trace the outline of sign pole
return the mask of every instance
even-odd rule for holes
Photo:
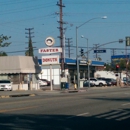
[[[53,90],[52,83],[52,64],[50,64],[50,82],[51,92]]]
[[[52,77],[52,64],[59,64],[59,55],[50,55],[53,53],[57,53],[62,52],[62,48],[56,47],[51,47],[54,45],[55,41],[53,37],[47,37],[45,40],[45,44],[49,47],[47,48],[43,48],[39,49],[39,53],[46,54],[51,54],[48,56],[42,56],[42,65],[50,65],[50,86],[51,92],[53,90]]]

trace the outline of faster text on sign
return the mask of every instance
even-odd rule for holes
[[[40,50],[39,48],[39,53],[49,54],[52,53],[57,53],[62,52],[62,48],[41,48]]]
[[[42,63],[43,65],[48,64],[58,64],[59,62],[59,55],[53,55],[49,56],[42,56]]]

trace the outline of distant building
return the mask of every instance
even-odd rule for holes
[[[113,55],[115,56],[111,56],[111,62],[112,66],[114,66],[120,62],[122,60],[126,60],[126,62],[130,59],[130,55]]]
[[[77,64],[76,66],[77,62],[76,59],[66,58],[65,57],[64,65],[65,71],[65,72],[66,77],[68,74],[71,78],[72,80],[75,76],[76,79],[77,73]],[[52,77],[54,85],[56,85],[60,84],[61,71],[60,62],[59,63],[59,64],[52,65]],[[92,61],[89,68],[90,68],[90,77],[94,77],[94,72],[98,70],[104,70],[104,62],[100,61]],[[41,66],[42,71],[40,75],[39,73],[39,77],[44,79],[48,79],[50,82],[50,66],[48,65],[42,65],[42,62],[40,58],[38,61]],[[81,60],[81,62],[79,59],[79,71],[81,80],[83,78],[87,78],[87,74],[88,76],[87,72],[88,72],[87,68],[87,64],[86,62]]]

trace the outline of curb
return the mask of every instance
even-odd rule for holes
[[[66,91],[61,91],[61,93],[75,93],[82,92],[86,92],[88,90],[64,90]]]
[[[79,90],[79,92],[86,92],[88,90]]]
[[[5,96],[0,96],[0,98],[9,98],[11,97],[7,96],[3,95]]]
[[[14,97],[18,97],[31,96],[36,96],[36,94],[16,94],[14,95],[1,95],[0,98],[7,98]]]

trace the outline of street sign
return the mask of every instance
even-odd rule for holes
[[[106,50],[94,50],[94,53],[106,53]]]

